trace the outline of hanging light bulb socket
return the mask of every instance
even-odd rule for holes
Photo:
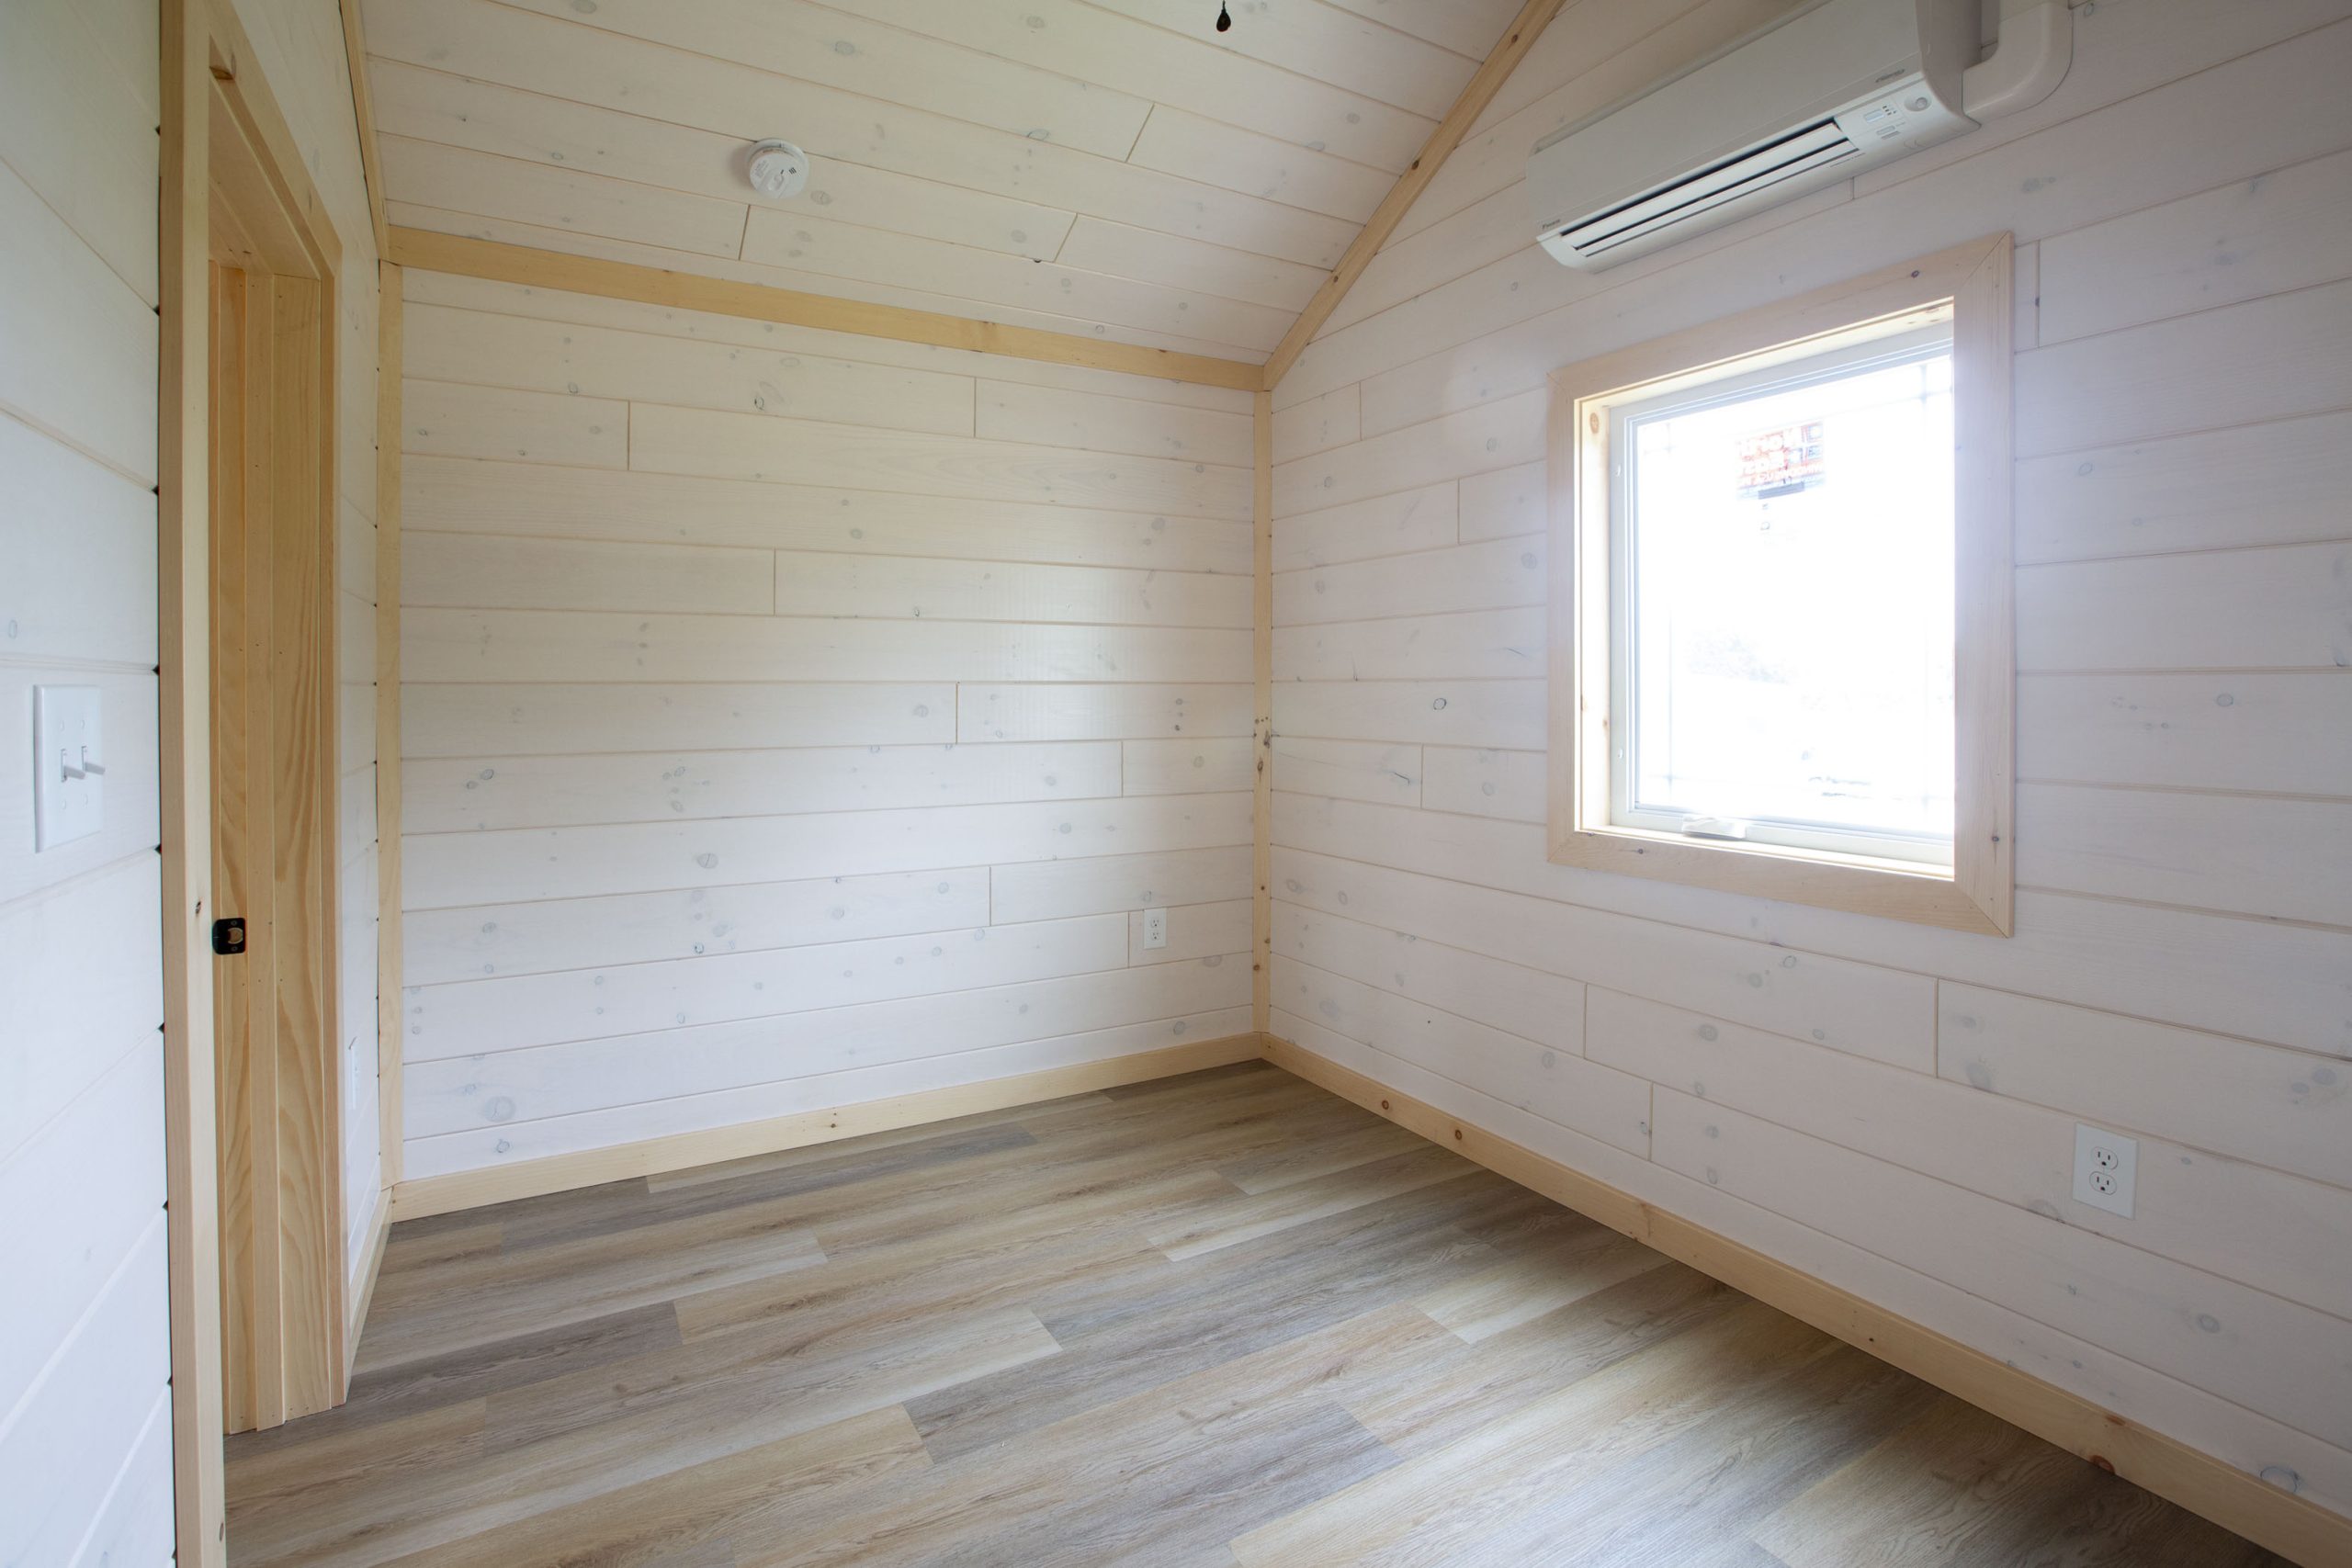
[[[1216,29],[1221,33],[1229,30],[1232,25],[1232,21],[1224,0],[1220,0],[1220,9],[1216,24]]]

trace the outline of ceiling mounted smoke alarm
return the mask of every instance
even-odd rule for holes
[[[747,175],[753,187],[767,197],[781,199],[796,196],[807,186],[810,161],[798,146],[785,141],[773,139],[756,142],[750,151]]]

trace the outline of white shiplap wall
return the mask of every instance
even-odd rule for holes
[[[408,271],[406,275],[402,620],[405,1175],[440,1175],[1243,1032],[1250,1029],[1251,417],[1247,395]],[[1169,947],[1141,948],[1142,908],[1170,907]]]
[[[2074,71],[2046,104],[1912,160],[1604,275],[1568,274],[1528,244],[1521,169],[1532,142],[1783,6],[1726,0],[1660,10],[1643,0],[1588,0],[1562,16],[1275,395],[1274,1031],[2336,1508],[2352,1509],[2352,8],[2339,0],[2115,0],[2079,11]],[[1547,865],[1543,852],[1544,377],[1554,367],[2003,228],[2018,236],[2018,906],[2013,940],[1980,938]],[[2119,1220],[2071,1200],[2071,1125],[2078,1117],[2142,1140],[2137,1218]]]
[[[343,1194],[346,1267],[355,1294],[361,1287],[383,1187],[378,1093],[378,850],[376,826],[375,625],[378,265],[339,7],[323,0],[233,0],[236,11],[343,247],[336,319],[337,583],[335,619],[339,698],[337,755]]]
[[[163,1563],[172,1553],[156,725],[157,47],[153,7],[15,0],[0,9],[0,1248],[13,1282],[0,1292],[0,1563]],[[100,834],[35,854],[32,818],[32,692],[44,683],[101,688],[106,821]]]

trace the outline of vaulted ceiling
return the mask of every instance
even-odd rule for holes
[[[1229,0],[1233,27],[1216,32],[1215,0],[368,0],[363,8],[372,102],[390,223],[1250,362],[1264,361],[1503,33],[1521,0]],[[808,189],[787,201],[759,197],[743,176],[747,144],[768,136],[797,141],[814,159]]]

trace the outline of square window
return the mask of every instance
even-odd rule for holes
[[[1553,376],[1553,778],[1549,850],[1555,862],[2000,933],[2009,925],[2010,694],[2007,237],[2002,236],[1566,369]]]

